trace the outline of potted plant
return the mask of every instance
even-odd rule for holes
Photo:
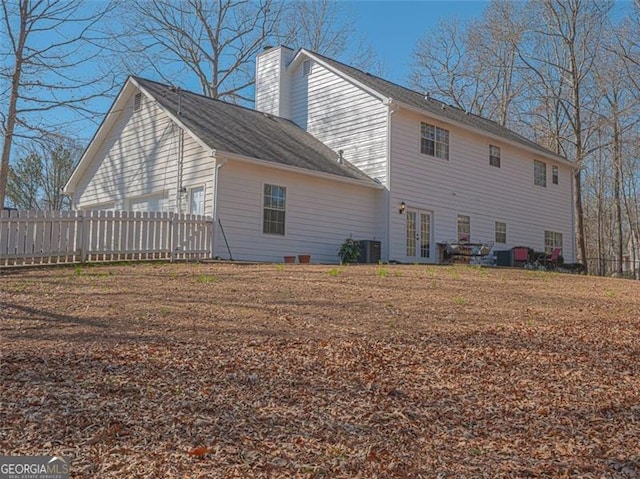
[[[309,264],[311,259],[311,255],[309,254],[302,254],[298,255],[299,264]]]

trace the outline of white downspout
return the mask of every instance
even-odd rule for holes
[[[388,262],[391,258],[391,203],[392,199],[391,190],[391,158],[392,150],[391,146],[392,132],[392,115],[397,111],[396,106],[391,98],[384,101],[388,108],[387,131],[387,150],[386,173],[386,186],[384,194],[386,207],[385,214],[385,230],[386,256],[385,260]]]
[[[211,250],[212,257],[216,256],[215,252],[216,240],[218,233],[219,226],[218,223],[218,186],[219,170],[225,164],[227,160],[220,161],[216,156],[216,150],[212,150],[211,155],[214,160],[213,193],[212,217],[213,225],[211,243],[212,241]]]

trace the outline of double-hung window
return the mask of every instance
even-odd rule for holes
[[[495,222],[495,243],[506,244],[507,242],[507,227],[506,223],[502,222]]]
[[[449,158],[449,131],[445,129],[422,122],[421,125],[421,153],[427,155],[448,160]]]
[[[501,151],[500,147],[493,145],[489,145],[489,162],[490,166],[494,166],[495,167],[500,168],[501,164]]]
[[[559,181],[559,174],[558,167],[554,165],[552,167],[552,182],[553,184],[558,185]]]
[[[546,163],[538,160],[534,160],[534,185],[543,187],[547,187],[546,167]]]
[[[555,248],[560,248],[562,254],[563,241],[562,233],[555,232],[551,231],[545,231],[545,254],[551,254]]]
[[[284,235],[285,233],[286,192],[286,187],[274,185],[266,184],[264,186],[263,213],[263,234]]]
[[[468,243],[470,240],[470,217],[463,215],[458,215],[457,220],[457,231],[458,241],[461,243]]]

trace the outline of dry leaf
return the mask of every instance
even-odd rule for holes
[[[211,448],[202,446],[189,450],[188,455],[197,457],[201,457],[211,452]]]

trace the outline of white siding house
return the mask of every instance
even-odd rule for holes
[[[459,217],[466,221],[473,241],[493,241],[496,249],[509,249],[515,246],[528,246],[539,251],[550,250],[553,245],[561,246],[565,261],[574,261],[571,171],[572,165],[569,161],[494,123],[433,100],[369,74],[303,49],[295,53],[284,46],[265,51],[261,57],[270,58],[271,74],[263,61],[257,71],[257,98],[261,95],[260,86],[270,83],[262,78],[278,78],[286,88],[279,91],[280,102],[287,105],[286,109],[275,110],[273,105],[257,102],[257,108],[289,118],[334,150],[341,151],[345,159],[385,186],[384,208],[377,213],[382,230],[384,259],[404,262],[438,262],[438,243],[457,239]],[[447,133],[447,159],[421,151],[422,123]],[[536,161],[545,166],[545,186],[535,184],[534,165]],[[490,150],[499,155],[499,166],[490,165]],[[401,204],[406,205],[403,214],[399,213]],[[286,68],[282,69],[282,62],[289,62]]]
[[[346,238],[380,240],[384,231],[379,225],[377,213],[382,207],[383,187],[353,166],[343,161],[332,150],[288,120],[211,99],[138,78],[130,77],[65,188],[77,209],[120,209],[138,211],[178,211],[210,215],[215,222],[212,251],[215,256],[239,260],[282,261],[284,256],[310,254],[314,262],[337,263],[339,247]]]
[[[112,108],[101,129],[92,142],[85,156],[90,153],[92,161],[82,162],[74,174],[77,179],[73,195],[73,207],[79,209],[108,209],[154,211],[194,212],[190,203],[192,194],[203,188],[205,193],[204,210],[211,212],[213,197],[211,188],[205,188],[212,178],[214,160],[192,136],[182,134],[182,129],[161,110],[154,99],[140,91],[129,81],[117,101],[122,103],[122,108]],[[183,156],[182,169],[182,191],[178,194],[178,153]]]
[[[571,198],[571,171],[567,164],[535,155],[502,141],[463,129],[427,115],[400,107],[393,117],[391,132],[392,169],[391,174],[391,205],[405,202],[407,210],[430,215],[430,257],[436,254],[435,243],[458,238],[458,215],[469,218],[471,239],[482,241],[494,241],[496,250],[512,248],[519,245],[531,247],[538,251],[545,251],[545,231],[562,233],[563,253],[567,261],[573,260],[573,238]],[[421,123],[431,124],[449,131],[449,159],[444,159],[420,153]],[[406,215],[391,214],[391,251],[398,260],[409,261],[415,259],[406,255]],[[534,185],[534,158],[546,164],[547,176],[546,187]],[[500,148],[500,166],[491,166],[489,157],[490,145]],[[506,238],[496,238],[496,222],[506,226]],[[552,166],[558,167],[558,185],[552,182]]]
[[[342,151],[345,158],[371,177],[379,181],[386,186],[387,180],[387,124],[388,108],[370,94],[347,80],[335,74],[318,61],[299,58],[290,68],[288,74],[291,79],[291,120],[306,130],[335,151]]]
[[[376,207],[380,190],[375,188],[287,171],[281,171],[254,164],[235,161],[226,163],[220,170],[218,199],[221,205],[219,216],[223,224],[233,257],[263,261],[281,261],[285,255],[311,254],[314,262],[333,263],[338,261],[338,249],[345,238],[380,239],[382,232],[377,230]],[[283,234],[264,234],[263,229],[263,214],[265,206],[264,185],[276,186],[284,189],[286,214]],[[215,254],[220,257],[228,257],[224,241],[216,241]]]
[[[525,245],[540,251],[561,247],[565,261],[574,261],[571,173],[571,162],[501,126],[310,51],[278,47],[265,50],[256,59],[256,111],[232,105],[139,78],[129,79],[65,188],[78,208],[153,209],[206,213],[216,220],[213,251],[216,256],[240,259],[281,262],[283,256],[310,253],[315,262],[337,262],[339,245],[348,237],[381,241],[383,261],[438,262],[440,243],[463,237],[476,242],[494,241],[497,251]],[[221,236],[221,223],[230,248]]]

